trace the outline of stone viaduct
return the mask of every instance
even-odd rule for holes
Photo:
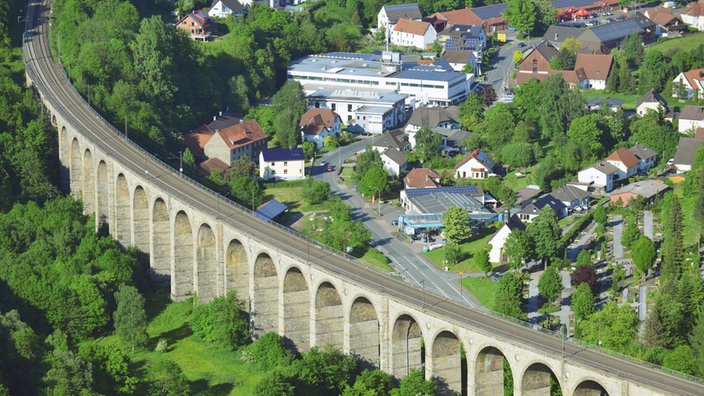
[[[57,131],[63,182],[72,195],[82,200],[86,214],[95,214],[97,226],[106,223],[112,236],[125,246],[134,246],[148,255],[152,274],[170,288],[173,300],[183,300],[195,295],[204,303],[233,289],[246,304],[256,335],[273,330],[288,339],[299,350],[330,344],[402,379],[412,368],[423,369],[427,377],[439,377],[446,385],[448,394],[494,395],[503,393],[505,363],[511,370],[516,395],[550,395],[551,376],[565,395],[609,395],[694,394],[699,388],[693,385],[680,392],[677,387],[661,387],[662,380],[647,381],[648,376],[667,377],[676,384],[692,384],[663,373],[568,343],[566,350],[558,338],[466,308],[419,291],[391,277],[362,268],[359,264],[323,249],[293,233],[257,219],[249,211],[233,205],[202,188],[132,144],[98,116],[60,75],[59,66],[46,57],[34,56],[40,43],[25,44],[28,84],[37,91]]]

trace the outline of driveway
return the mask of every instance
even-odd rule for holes
[[[463,293],[459,285],[459,274],[441,271],[437,266],[420,253],[423,243],[410,244],[401,238],[396,227],[391,225],[391,221],[397,219],[402,209],[391,203],[382,204],[381,207],[372,204],[349,185],[340,183],[337,174],[337,164],[334,172],[329,172],[319,163],[324,162],[333,164],[342,163],[357,152],[363,150],[367,143],[371,143],[370,139],[366,138],[342,148],[325,154],[316,164],[311,173],[315,178],[325,181],[330,185],[333,195],[337,196],[352,208],[352,216],[354,220],[361,221],[371,233],[371,245],[380,251],[390,259],[390,264],[398,275],[412,285],[450,300],[462,303],[474,308],[484,308],[471,293]]]
[[[643,219],[644,223],[643,230],[643,234],[647,237],[654,241],[653,217],[653,212],[649,210],[643,212]]]
[[[621,215],[617,214],[613,216],[611,223],[613,234],[613,253],[614,259],[622,259],[624,256],[624,251],[623,246],[621,242],[621,238],[623,230],[623,220]]]

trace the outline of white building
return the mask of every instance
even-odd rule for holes
[[[704,68],[700,68],[680,73],[673,81],[672,97],[677,97],[677,91],[678,89],[677,84],[681,84],[685,91],[687,99],[692,99],[696,97],[700,98],[704,98]]]
[[[704,106],[685,105],[681,112],[679,116],[678,131],[682,133],[695,130],[700,127],[704,127]]]
[[[700,0],[696,3],[692,3],[685,11],[681,13],[680,17],[685,24],[695,28],[700,31],[704,31],[704,0]]]
[[[481,149],[477,149],[472,152],[455,165],[454,169],[456,178],[485,179],[494,173],[494,168],[496,167],[496,163],[485,153]]]
[[[295,180],[305,178],[305,158],[302,148],[295,148],[293,149],[266,149],[262,150],[259,156],[259,175],[261,179],[266,180],[276,179],[279,180]]]
[[[422,19],[422,15],[417,4],[413,3],[408,4],[399,4],[383,6],[379,12],[377,18],[377,29],[380,30],[389,28],[390,31],[401,17],[414,20],[418,20]]]
[[[210,17],[225,18],[231,15],[241,15],[245,13],[245,7],[240,1],[236,0],[214,0],[209,10],[208,9],[208,14]]]
[[[386,170],[391,176],[399,176],[407,167],[407,156],[402,152],[394,148],[389,148],[382,152],[380,156]]]
[[[330,109],[324,108],[313,108],[304,113],[299,124],[301,131],[303,142],[314,142],[318,148],[324,147],[326,138],[341,134],[342,123],[339,115]]]
[[[372,133],[378,134],[402,124],[406,120],[405,102],[406,96],[397,94],[392,91],[383,93],[371,91],[360,91],[347,88],[341,89],[324,89],[318,90],[308,95],[309,106],[329,109],[339,114],[340,118],[346,122],[349,131]]]
[[[657,157],[657,152],[654,151],[638,143],[628,150],[639,160],[638,171],[642,173],[646,173],[649,169],[656,165]]]
[[[400,18],[391,32],[390,42],[395,45],[413,47],[423,50],[425,50],[432,46],[437,37],[437,33],[430,23],[426,22],[403,18]]]
[[[515,230],[525,231],[526,228],[517,215],[514,215],[509,218],[494,236],[490,239],[489,244],[491,247],[489,254],[489,262],[496,264],[505,264],[509,259],[504,250],[504,245],[510,234]]]
[[[640,162],[636,156],[630,151],[624,148],[620,148],[609,155],[606,159],[606,162],[614,166],[618,169],[617,175],[619,176],[614,180],[621,180],[629,178],[637,173]]]
[[[599,193],[612,191],[613,187],[613,182],[618,178],[618,168],[606,162],[600,162],[578,172],[578,180],[580,183],[589,184],[588,191],[598,192]]]

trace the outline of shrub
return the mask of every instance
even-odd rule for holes
[[[232,291],[225,296],[219,297],[207,304],[197,305],[193,310],[190,322],[190,326],[194,334],[209,342],[214,343],[223,348],[233,350],[240,346],[247,344],[250,338],[248,322],[245,314],[243,310],[243,304],[241,300],[237,299],[236,293]]]

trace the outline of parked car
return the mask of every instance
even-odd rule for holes
[[[332,172],[333,170],[333,166],[330,164],[327,165],[327,170],[328,172]]]

